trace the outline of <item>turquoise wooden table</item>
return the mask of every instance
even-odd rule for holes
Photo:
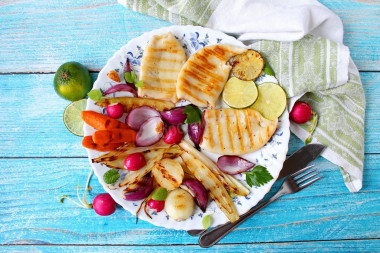
[[[2,0],[0,4],[0,144],[0,252],[54,252],[71,251],[112,252],[129,251],[152,252],[214,251],[252,252],[259,251],[272,252],[325,251],[380,252],[380,109],[380,2],[367,0],[321,1],[343,19],[345,31],[344,43],[350,48],[352,57],[359,68],[367,99],[365,154],[365,170],[362,190],[356,194],[349,193],[343,182],[338,167],[320,157],[315,163],[325,177],[309,188],[292,196],[285,197],[274,203],[249,220],[211,249],[202,249],[197,244],[197,238],[188,236],[186,232],[164,229],[142,221],[136,225],[134,216],[120,208],[110,217],[100,217],[91,210],[82,209],[68,202],[60,204],[59,199],[64,193],[74,197],[78,182],[83,186],[90,168],[85,150],[81,145],[81,139],[67,131],[62,120],[63,111],[69,102],[58,97],[53,88],[53,74],[61,64],[68,61],[78,61],[86,66],[95,80],[100,69],[117,50],[131,39],[147,31],[171,25],[166,22],[130,11],[119,5],[113,0],[52,1],[44,0]],[[95,176],[91,182],[93,188],[89,195],[90,199],[103,191]],[[292,135],[290,142],[289,154],[293,152],[304,144]]]

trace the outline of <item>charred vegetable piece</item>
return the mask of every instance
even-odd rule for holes
[[[181,165],[176,161],[171,159],[166,158],[156,163],[156,164],[152,169],[152,174],[157,184],[161,187],[165,188],[170,191],[180,186],[183,180],[184,176],[184,172]]]
[[[183,160],[187,167],[191,172],[202,184],[209,192],[211,197],[226,216],[231,222],[233,222],[239,219],[239,216],[235,206],[231,198],[223,184],[220,181],[216,175],[204,164],[199,160],[189,153],[185,151],[181,156]]]
[[[234,59],[232,63],[232,71],[234,76],[242,80],[248,81],[256,78],[261,74],[264,67],[264,60],[262,56],[259,52],[250,49],[245,52],[234,57]]]
[[[135,142],[137,146],[148,146],[152,145],[160,140],[163,135],[164,131],[164,124],[160,117],[151,117],[142,124],[136,136],[136,142]]]
[[[162,100],[147,98],[124,97],[117,97],[113,98],[109,97],[111,98],[103,98],[97,101],[96,103],[97,105],[102,107],[106,107],[111,104],[117,103],[121,103],[123,105],[124,111],[125,112],[129,112],[133,109],[142,106],[149,106],[159,111],[169,110],[175,107],[175,104],[171,102]]]

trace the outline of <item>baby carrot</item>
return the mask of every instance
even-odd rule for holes
[[[111,129],[107,130],[99,130],[94,133],[92,138],[93,138],[94,143],[99,144],[111,143],[130,142],[134,142],[136,137],[136,131],[135,131],[131,129]]]
[[[104,152],[107,151],[112,151],[119,147],[120,146],[121,146],[125,143],[114,143],[98,144],[94,143],[92,139],[92,136],[85,136],[82,141],[82,145],[86,148],[91,149],[98,151]]]
[[[129,129],[128,125],[117,120],[97,112],[91,111],[82,111],[81,118],[82,118],[84,122],[98,130],[115,129],[121,128],[122,129]]]

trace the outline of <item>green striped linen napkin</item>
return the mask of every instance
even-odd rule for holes
[[[291,109],[296,100],[300,99],[309,103],[319,116],[319,123],[313,135],[312,143],[319,142],[329,146],[322,155],[327,159],[339,166],[346,185],[351,192],[359,191],[362,185],[364,150],[364,128],[365,100],[364,93],[357,69],[350,57],[348,48],[343,45],[343,28],[340,19],[325,7],[314,0],[273,0],[269,1],[249,0],[207,0],[203,1],[189,0],[118,0],[122,4],[136,11],[163,19],[179,25],[200,25],[219,30],[233,35],[250,47],[261,52],[272,67],[281,86],[286,90],[289,100],[289,109]],[[299,125],[291,123],[291,131],[303,141],[309,136],[308,131],[310,123]]]

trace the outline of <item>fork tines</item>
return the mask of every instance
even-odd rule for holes
[[[315,178],[314,178],[315,176],[319,175],[319,172],[317,172],[311,175],[310,174],[316,171],[318,169],[314,168],[313,170],[306,172],[308,173],[302,174],[302,173],[306,171],[315,166],[316,165],[310,165],[293,174],[292,175],[292,176],[296,182],[297,181],[297,185],[299,186],[300,190],[312,184],[318,180],[322,178],[322,176]],[[314,179],[302,185],[301,184],[311,179],[312,179],[313,177]],[[305,178],[308,174],[309,175],[311,176],[309,176]],[[302,179],[303,180],[299,181],[298,180]],[[300,175],[301,174],[303,175]]]

